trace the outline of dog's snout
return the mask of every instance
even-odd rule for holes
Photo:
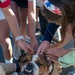
[[[33,68],[33,65],[34,64],[30,63],[26,66],[29,68]]]
[[[26,68],[28,70],[32,70],[34,66],[33,65],[32,63],[29,63]]]

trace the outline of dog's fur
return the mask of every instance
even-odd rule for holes
[[[21,56],[19,60],[20,63],[19,63],[21,70],[21,75],[41,75],[47,71],[51,72],[53,67],[51,62],[47,61],[49,60],[44,56],[46,55],[42,55],[38,54],[40,55],[34,54],[30,55],[32,54],[25,54]]]

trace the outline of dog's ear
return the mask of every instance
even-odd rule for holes
[[[49,72],[50,74],[48,75],[52,75],[52,74],[54,67],[54,62],[50,61],[50,60],[44,53],[45,62],[46,60],[48,67],[49,65]]]
[[[23,58],[23,57],[27,55],[25,52],[24,54],[23,54],[20,56],[18,61],[20,62]]]

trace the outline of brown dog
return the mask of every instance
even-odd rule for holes
[[[26,54],[24,55],[22,55],[19,60],[20,63],[19,63],[21,70],[21,75],[41,75],[47,71],[51,72],[53,67],[51,62],[49,62],[47,58],[43,55],[33,54],[34,55]]]

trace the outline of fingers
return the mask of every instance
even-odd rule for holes
[[[30,45],[33,49],[35,53],[38,47],[38,43],[36,42],[31,42]]]
[[[41,53],[42,49],[42,47],[39,47],[37,51],[37,54]]]
[[[41,55],[44,51],[44,48],[42,48],[40,52]]]
[[[55,52],[47,51],[46,50],[46,54],[53,54]]]
[[[56,63],[58,62],[58,57],[57,57],[53,55],[47,55],[45,56],[49,57],[50,60]]]
[[[27,52],[25,53],[29,53],[32,54],[33,53],[33,49],[27,44],[24,50]]]

